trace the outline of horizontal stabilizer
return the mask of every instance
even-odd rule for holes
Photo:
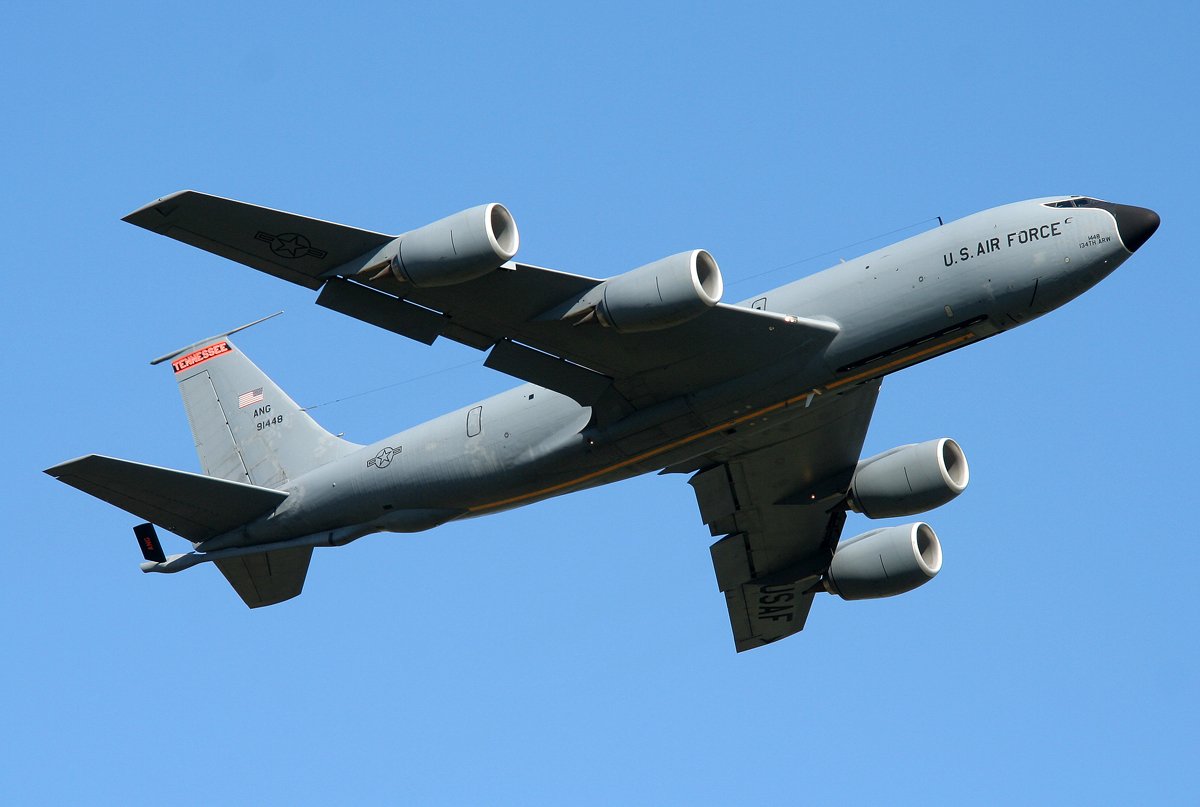
[[[298,596],[302,591],[313,550],[312,546],[276,550],[215,561],[218,568],[249,607],[256,608],[275,604]]]
[[[194,543],[206,540],[254,520],[277,507],[289,495],[282,491],[202,475],[98,455],[88,455],[47,469],[46,473],[72,486],[172,532]]]
[[[315,289],[321,286],[323,273],[392,241],[396,237],[188,190],[184,190],[157,200],[125,216],[123,220],[289,281]]]

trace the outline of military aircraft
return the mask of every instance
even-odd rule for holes
[[[942,565],[941,545],[926,522],[876,529],[839,543],[848,509],[876,519],[919,514],[946,503],[966,488],[970,471],[962,448],[948,437],[915,443],[859,460],[883,376],[1018,326],[1071,300],[1115,270],[1155,232],[1161,220],[1153,210],[1076,196],[1056,196],[1004,205],[952,222],[735,304],[725,304],[719,265],[705,249],[683,252],[602,280],[514,262],[520,239],[514,218],[500,203],[477,206],[400,235],[376,233],[192,191],[182,191],[147,204],[123,220],[316,291],[319,305],[429,345],[440,336],[488,352],[484,364],[527,383],[363,447],[326,432],[234,346],[229,330],[165,355],[177,380],[204,472],[198,474],[91,454],[45,471],[148,522],[134,527],[149,572],[173,573],[212,560],[251,609],[281,602],[301,593],[314,546],[342,546],[371,533],[420,531],[650,472],[687,474],[712,537],[711,556],[739,652],[775,641],[802,630],[817,592],[850,600],[898,595],[933,579]],[[191,541],[194,550],[165,557],[153,524]]]

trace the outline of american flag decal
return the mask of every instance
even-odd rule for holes
[[[260,402],[264,400],[263,388],[257,388],[257,389],[240,394],[237,402],[240,409]]]

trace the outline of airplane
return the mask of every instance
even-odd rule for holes
[[[203,475],[92,454],[57,465],[45,473],[135,515],[144,572],[172,573],[212,561],[251,609],[300,595],[314,547],[341,546],[378,532],[413,533],[651,472],[686,474],[712,538],[711,557],[738,653],[800,632],[818,592],[853,600],[894,596],[921,586],[940,571],[943,551],[935,531],[924,521],[875,529],[841,542],[848,510],[872,519],[914,516],[943,505],[966,489],[970,470],[960,444],[943,436],[859,459],[883,377],[1023,324],[1074,299],[1116,269],[1155,233],[1161,220],[1153,210],[1080,196],[1054,196],[999,206],[949,223],[734,304],[723,303],[723,277],[711,253],[695,248],[602,280],[515,262],[520,239],[513,215],[500,203],[480,205],[399,235],[383,234],[187,190],[155,200],[123,220],[318,292],[316,304],[428,345],[441,336],[488,353],[484,365],[517,378],[524,384],[365,446],[328,433],[250,361],[229,338],[249,324],[190,344],[153,361],[170,364],[183,399]],[[165,556],[154,524],[191,542],[192,551]]]

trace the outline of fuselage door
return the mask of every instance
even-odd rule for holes
[[[468,437],[475,437],[481,433],[482,423],[482,406],[477,406],[468,411],[466,428]]]

